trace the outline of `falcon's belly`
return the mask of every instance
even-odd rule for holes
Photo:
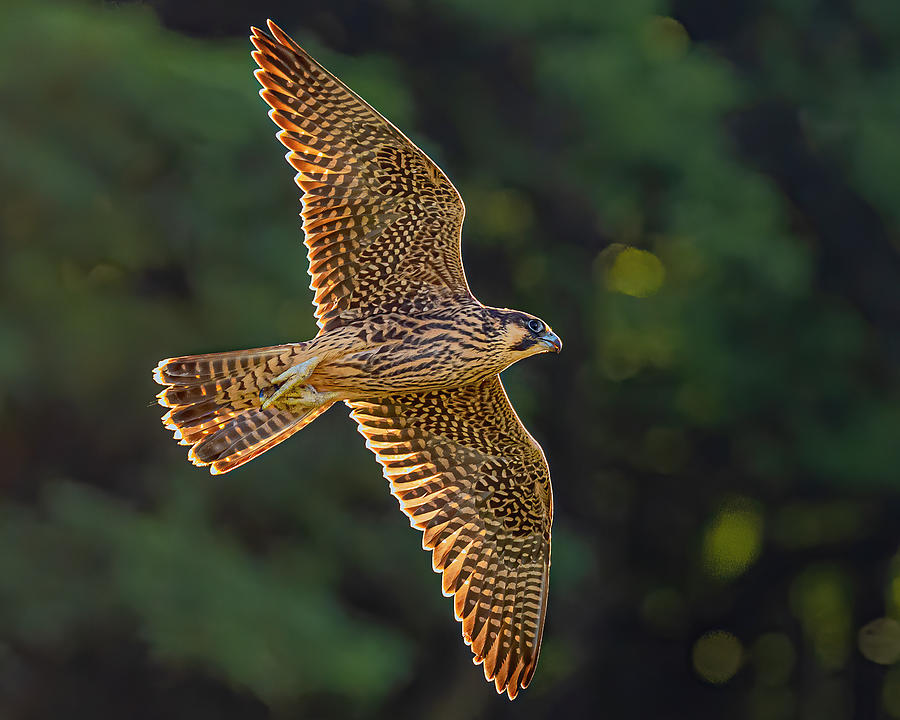
[[[406,393],[458,387],[483,379],[497,373],[496,353],[483,334],[473,331],[480,327],[479,313],[473,313],[448,317],[437,314],[415,317],[388,314],[320,335],[312,344],[334,347],[309,380],[318,391],[337,392],[341,399],[354,400]]]

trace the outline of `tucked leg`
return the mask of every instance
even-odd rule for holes
[[[283,396],[276,402],[276,407],[282,407],[295,413],[304,412],[323,405],[331,403],[338,398],[339,393],[333,392],[320,392],[310,385],[305,385],[289,395]]]
[[[317,356],[301,363],[290,368],[273,379],[273,384],[278,388],[270,395],[266,396],[264,391],[259,395],[262,401],[261,408],[266,409],[287,393],[293,388],[307,380],[312,374],[322,358]]]

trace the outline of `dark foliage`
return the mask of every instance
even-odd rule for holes
[[[900,10],[896,0],[779,0],[727,3],[692,0],[448,0],[444,2],[155,2],[136,4],[10,0],[0,7],[0,288],[0,716],[7,718],[374,718],[541,717],[813,719],[900,717],[900,538]],[[565,339],[564,354],[523,363],[505,375],[516,406],[551,458],[556,504],[551,601],[543,655],[533,685],[513,704],[497,696],[472,667],[428,561],[345,413],[335,409],[291,441],[237,472],[215,479],[191,467],[159,423],[150,371],[160,357],[287,342],[314,333],[293,183],[252,78],[247,29],[271,16],[434,156],[468,203],[464,250],[470,282],[482,301],[537,312]]]

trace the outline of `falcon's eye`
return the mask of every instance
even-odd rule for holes
[[[537,319],[532,319],[528,321],[527,326],[532,332],[537,333],[542,333],[544,330],[544,323]]]

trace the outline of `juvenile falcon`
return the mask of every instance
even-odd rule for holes
[[[270,20],[269,34],[252,27],[256,76],[302,193],[302,216],[319,334],[309,341],[234,352],[171,358],[161,361],[152,376],[164,388],[157,397],[169,409],[162,420],[181,444],[190,446],[189,460],[215,474],[231,471],[287,439],[339,401],[345,402],[411,524],[423,532],[423,548],[429,549],[445,595],[453,597],[455,616],[487,679],[511,699],[531,681],[538,659],[547,600],[552,504],[549,470],[542,450],[525,429],[508,400],[498,373],[523,357],[561,349],[561,341],[543,321],[524,312],[483,306],[470,292],[461,262],[460,247],[464,205],[457,191],[440,169],[394,126],[311,57]]]

